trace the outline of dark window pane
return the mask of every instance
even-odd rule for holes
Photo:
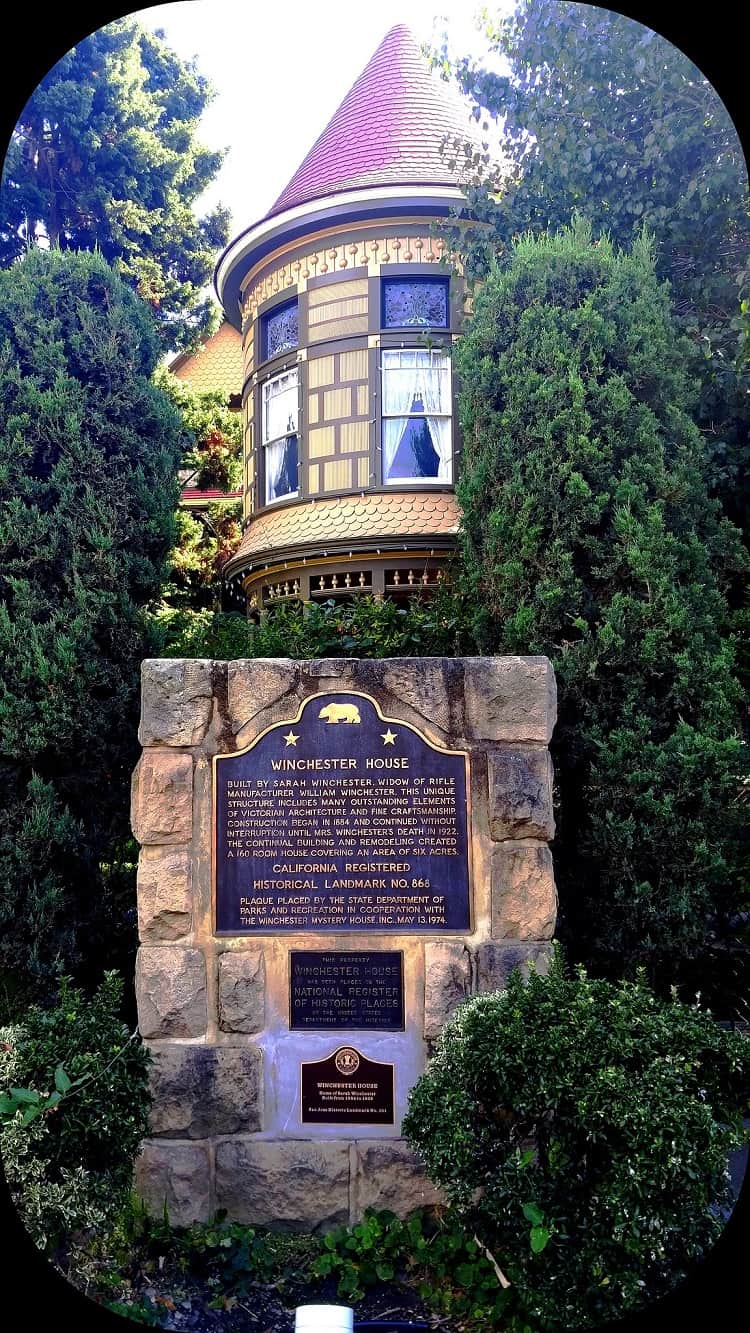
[[[448,327],[448,280],[394,280],[384,280],[383,291],[383,328],[421,327]]]
[[[288,350],[298,347],[298,306],[296,300],[291,303],[284,305],[264,316],[265,343],[265,360]]]
[[[387,480],[418,478],[437,478],[439,469],[439,457],[433,445],[429,428],[426,419],[391,419],[384,424],[384,430],[391,433],[391,439],[385,441],[388,455],[395,445],[395,452],[387,474]]]

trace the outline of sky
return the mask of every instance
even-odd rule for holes
[[[485,53],[486,44],[473,21],[481,0],[378,0],[377,5],[361,5],[352,0],[226,0],[184,0],[132,12],[139,22],[152,29],[163,28],[168,45],[183,59],[194,58],[217,92],[200,123],[200,139],[209,147],[230,149],[214,183],[196,203],[200,214],[221,202],[232,212],[232,236],[266,214],[392,25],[406,22],[418,39],[439,46],[442,32],[448,31],[450,50],[458,55]],[[513,8],[511,0],[502,0],[503,9]]]

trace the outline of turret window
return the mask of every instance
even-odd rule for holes
[[[449,327],[449,279],[435,279],[430,277],[386,278],[382,284],[382,327],[388,329],[421,327],[444,328]]]
[[[399,484],[405,481],[451,483],[453,474],[452,459],[451,376],[450,358],[445,351],[413,349],[383,350],[381,355],[382,405],[382,439],[383,481],[387,484]]]
[[[262,436],[265,482],[265,502],[270,503],[295,496],[298,490],[298,424],[299,410],[298,371],[297,367],[267,380],[262,387]]]
[[[298,312],[298,301],[294,299],[269,311],[262,319],[262,354],[264,360],[270,359],[287,351],[297,348],[299,339]]]

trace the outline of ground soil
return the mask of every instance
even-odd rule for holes
[[[132,1319],[142,1319],[144,1308],[148,1313],[142,1322],[179,1333],[293,1333],[296,1307],[305,1304],[353,1305],[356,1321],[385,1320],[420,1323],[436,1333],[464,1333],[464,1328],[453,1320],[435,1315],[406,1282],[381,1283],[355,1303],[337,1296],[335,1279],[321,1279],[313,1285],[286,1285],[282,1293],[276,1284],[247,1284],[244,1290],[226,1295],[214,1285],[192,1273],[184,1273],[166,1264],[155,1272],[142,1271],[137,1266],[128,1274],[127,1291],[104,1292],[95,1270],[89,1268],[85,1275],[77,1271],[74,1261],[60,1257],[57,1265],[63,1275],[91,1299],[117,1303],[117,1310]]]

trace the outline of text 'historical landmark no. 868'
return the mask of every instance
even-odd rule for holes
[[[214,885],[217,933],[237,934],[285,931],[465,931],[471,929],[468,812],[468,755],[438,747],[407,723],[382,718],[375,701],[361,693],[317,694],[304,701],[296,718],[271,726],[244,751],[214,758]]]

